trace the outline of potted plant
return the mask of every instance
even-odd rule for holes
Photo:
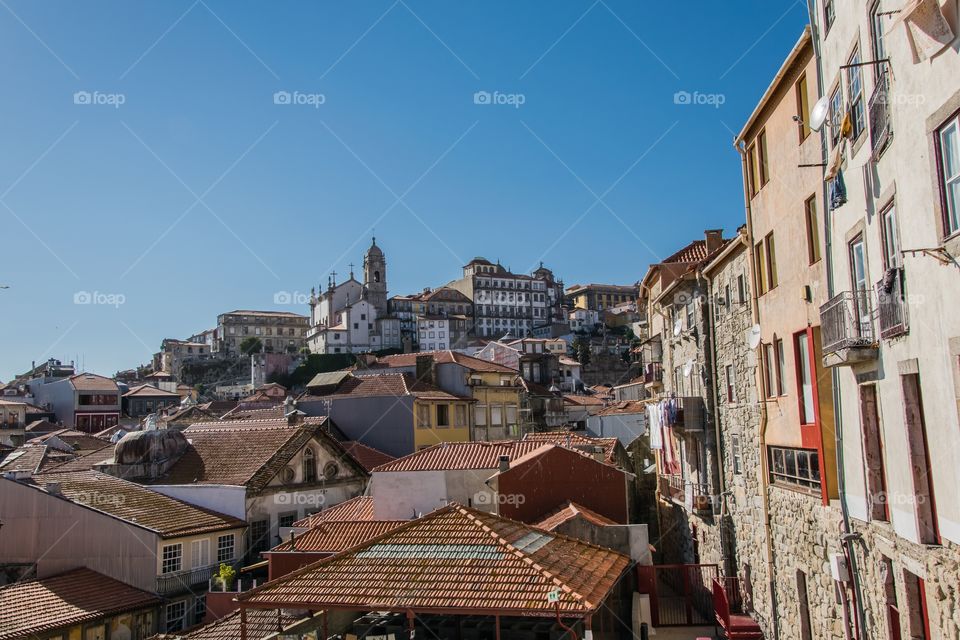
[[[225,563],[221,563],[219,567],[219,572],[214,577],[214,583],[219,586],[221,591],[232,591],[236,576],[236,572],[234,568]]]

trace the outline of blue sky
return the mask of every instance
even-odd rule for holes
[[[396,0],[349,2],[182,0],[140,2],[0,0],[0,140],[0,236],[3,247],[0,281],[0,381],[46,358],[79,359],[87,370],[108,374],[147,361],[163,337],[181,337],[214,326],[217,313],[238,308],[286,309],[306,313],[306,307],[275,305],[276,292],[307,293],[334,269],[343,274],[361,260],[373,228],[387,256],[390,294],[408,293],[457,278],[463,262],[478,254],[527,272],[541,260],[566,282],[635,282],[652,263],[711,228],[735,229],[743,220],[739,162],[731,142],[806,23],[805,4],[767,1],[656,3],[615,0],[543,2]],[[677,91],[696,92],[695,104],[675,104]],[[92,304],[75,304],[78,292],[97,293]]]

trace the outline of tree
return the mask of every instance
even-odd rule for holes
[[[577,336],[572,345],[578,361],[582,365],[586,365],[590,363],[590,344],[589,339],[585,339]]]
[[[261,352],[263,347],[262,341],[258,337],[250,336],[241,341],[239,349],[243,354],[248,355]]]

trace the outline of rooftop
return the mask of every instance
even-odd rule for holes
[[[449,350],[392,355],[379,358],[373,367],[379,365],[387,367],[411,367],[416,365],[417,358],[423,356],[430,356],[435,363],[457,363],[472,371],[485,372],[495,372],[509,374],[518,374],[517,370],[509,367]]]
[[[534,525],[548,531],[553,531],[562,524],[577,517],[582,517],[596,526],[601,526],[616,525],[617,523],[606,517],[576,503],[572,502],[568,502],[549,514]]]
[[[374,520],[344,521],[319,522],[307,531],[295,536],[293,541],[288,540],[273,548],[271,552],[295,552],[338,553],[352,548],[398,527],[409,521],[392,521]]]
[[[322,510],[293,524],[298,527],[313,527],[323,522],[373,520],[373,498],[369,496],[359,496]]]
[[[500,456],[508,456],[512,461],[541,447],[543,442],[532,441],[473,442],[440,443],[375,468],[373,472],[449,470],[498,469]]]
[[[131,389],[122,396],[125,397],[153,397],[176,398],[181,397],[176,393],[162,390],[152,385],[146,384],[141,384]]]
[[[325,434],[318,426],[326,418],[318,418],[304,425],[288,426],[285,420],[258,420],[197,423],[183,431],[190,446],[166,474],[157,480],[156,484],[213,484],[245,486],[254,491],[262,490],[288,463],[290,458],[316,437],[322,439],[362,472],[359,466],[334,439]]]
[[[138,484],[93,471],[75,471],[71,472],[52,472],[36,475],[23,482],[44,490],[52,495],[59,493],[62,498],[154,532],[164,538],[177,537],[228,529],[245,527],[246,523],[238,519],[188,504],[156,492]]]
[[[239,609],[213,622],[194,629],[190,631],[171,634],[162,634],[155,636],[155,640],[236,640],[244,635],[243,631],[249,640],[258,640],[266,637],[270,637],[278,632],[278,622],[281,629],[298,621],[299,619],[281,611],[273,610],[249,610],[246,614],[246,626],[245,630],[241,630],[241,617]]]
[[[69,379],[73,387],[79,391],[110,391],[119,392],[119,388],[114,380],[96,374],[88,373],[82,373],[71,376]]]
[[[332,603],[361,610],[426,610],[464,615],[472,611],[496,611],[508,615],[554,616],[559,612],[569,615],[585,615],[597,610],[632,561],[626,555],[452,503],[418,520],[410,521],[351,550],[334,555],[238,596],[241,606],[321,609]],[[559,595],[556,604],[547,600],[550,593]]]
[[[0,640],[19,640],[24,638],[45,637],[51,631],[100,619],[115,614],[155,606],[161,602],[160,598],[88,569],[80,568],[58,575],[37,580],[23,581],[0,587]]]
[[[378,373],[360,376],[348,374],[332,392],[315,396],[308,395],[304,398],[319,397],[394,397],[411,396],[419,399],[430,400],[471,400],[471,399],[450,394],[429,383],[418,381],[409,373]]]
[[[345,441],[340,443],[347,452],[355,459],[369,472],[376,467],[394,461],[395,457],[358,441]]]

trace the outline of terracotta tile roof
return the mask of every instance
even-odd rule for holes
[[[94,450],[82,452],[75,456],[65,457],[61,460],[55,460],[50,464],[44,466],[39,472],[42,473],[48,472],[87,471],[93,470],[94,466],[113,459],[114,445],[107,442],[102,448]]]
[[[642,401],[621,401],[603,408],[599,413],[599,415],[633,414],[646,412],[647,403]]]
[[[150,640],[236,640],[242,637],[240,612],[237,610],[212,623],[197,628],[189,632],[177,634],[159,634]],[[249,609],[246,614],[246,637],[250,640],[258,640],[262,638],[269,637],[278,632],[278,621],[281,628],[285,628],[301,619],[279,610],[261,610]]]
[[[500,441],[498,442],[460,442],[440,443],[375,468],[373,472],[404,471],[450,470],[487,469],[498,469],[500,455],[504,455],[513,460],[525,455],[542,446],[543,442],[529,441]]]
[[[123,394],[123,397],[152,397],[179,398],[178,394],[160,389],[152,385],[146,384],[141,384],[129,390],[128,392]]]
[[[165,475],[156,480],[156,484],[216,484],[244,486],[254,492],[259,491],[284,468],[292,457],[314,438],[324,442],[337,455],[352,466],[362,475],[365,471],[343,448],[339,443],[319,428],[325,418],[316,418],[303,425],[289,426],[283,421],[228,421],[193,424],[183,432],[189,443],[187,450]]]
[[[602,399],[595,396],[568,394],[564,394],[563,398],[565,403],[583,406],[603,406],[604,402]]]
[[[70,461],[76,458],[76,454],[64,452],[43,444],[28,444],[16,448],[6,456],[0,464],[0,472],[4,473],[17,471],[37,473],[62,463]]]
[[[69,379],[73,387],[79,391],[110,391],[119,392],[119,388],[114,380],[96,374],[88,373],[82,373],[70,377]]]
[[[388,463],[397,458],[386,453],[357,441],[346,441],[341,443],[346,451],[362,466],[368,471],[380,465]]]
[[[54,471],[34,476],[24,483],[51,491],[51,483],[59,483],[60,494],[66,499],[156,533],[165,538],[185,536],[221,530],[247,527],[244,521],[222,514],[185,503],[151,490],[138,484],[93,471]]]
[[[37,436],[28,440],[27,444],[44,444],[55,438],[60,440],[72,447],[74,451],[81,452],[97,451],[111,444],[109,441],[84,432],[74,430],[72,429],[63,428]]]
[[[603,448],[606,462],[616,465],[616,458],[615,451],[619,440],[615,437],[605,438],[598,438],[584,435],[569,431],[549,431],[547,432],[536,432],[525,434],[523,440],[540,443],[551,443],[581,450],[591,447],[598,446]]]
[[[200,431],[217,430],[262,429],[288,429],[300,426],[321,426],[327,421],[327,416],[315,416],[309,417],[301,416],[300,422],[292,424],[283,416],[262,417],[258,416],[246,418],[243,412],[228,415],[237,417],[229,418],[225,416],[222,420],[202,421],[191,424],[185,431],[192,433]]]
[[[617,523],[610,519],[587,508],[573,502],[567,502],[567,503],[549,514],[539,521],[534,526],[550,531],[554,531],[558,526],[579,516],[597,526],[601,526],[616,525]]]
[[[221,420],[252,420],[275,419],[283,419],[285,416],[285,406],[271,399],[267,404],[270,406],[263,406],[264,403],[242,403],[221,416]]]
[[[45,433],[62,428],[55,423],[51,422],[47,419],[40,419],[32,422],[25,427],[25,432],[30,433]]]
[[[14,583],[0,588],[0,640],[20,640],[24,638],[45,637],[51,631],[104,618],[116,614],[152,607],[161,603],[161,598],[85,568],[81,568],[47,578]]]
[[[288,540],[273,548],[271,552],[296,552],[337,553],[354,547],[394,529],[409,521],[360,520],[362,521],[337,521],[321,522],[307,531],[297,535],[292,542]]]
[[[378,365],[391,368],[396,367],[410,367],[415,366],[417,357],[424,356],[431,356],[434,362],[438,364],[445,363],[457,363],[472,371],[483,372],[491,372],[511,374],[517,374],[518,370],[492,362],[449,350],[424,352],[391,355],[379,358],[373,366],[374,369]]]
[[[309,395],[305,398],[326,397],[394,397],[413,396],[417,398],[431,400],[473,400],[470,398],[453,395],[425,382],[417,382],[410,373],[379,373],[377,374],[359,376],[349,375],[330,393],[317,396]]]
[[[234,400],[215,400],[197,405],[202,409],[210,412],[216,415],[222,415],[237,406],[238,402]]]
[[[661,261],[661,263],[693,263],[702,261],[707,258],[706,241],[702,239],[692,242],[667,258]]]
[[[411,521],[356,548],[334,555],[238,596],[238,601],[256,606],[315,607],[331,604],[363,610],[418,610],[447,611],[461,615],[473,610],[497,611],[507,615],[556,616],[557,606],[566,615],[587,615],[601,605],[632,561],[625,555],[489,514],[452,504],[417,520]],[[548,593],[559,591],[558,604],[548,602]]]
[[[295,527],[313,527],[323,522],[344,521],[368,521],[373,520],[373,498],[369,496],[358,496],[311,515],[294,523]]]

